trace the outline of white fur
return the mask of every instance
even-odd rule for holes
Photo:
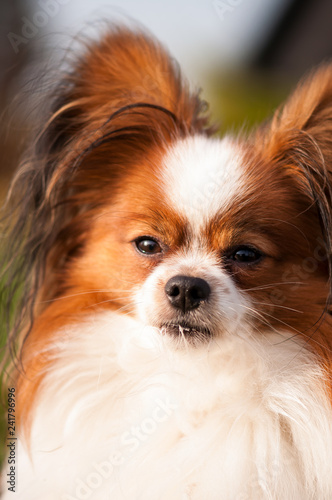
[[[241,150],[235,140],[227,137],[220,140],[197,135],[178,141],[171,146],[163,161],[163,179],[164,191],[168,196],[170,205],[179,213],[188,219],[196,234],[200,234],[202,227],[215,215],[221,211],[225,211],[236,199],[237,195],[243,195],[246,181]]]
[[[117,313],[106,312],[90,317],[88,321],[67,328],[57,336],[63,340],[52,347],[54,363],[46,378],[35,409],[31,440],[31,461],[22,438],[18,452],[18,494],[4,493],[4,500],[15,498],[22,500],[71,500],[75,499],[114,500],[330,500],[332,496],[331,464],[332,460],[332,416],[328,400],[322,389],[323,374],[316,359],[306,351],[303,345],[287,338],[287,334],[266,336],[246,330],[216,339],[198,348],[173,349],[156,330]]]

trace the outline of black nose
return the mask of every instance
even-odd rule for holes
[[[173,307],[180,309],[184,313],[198,307],[200,303],[208,299],[210,292],[210,286],[206,281],[200,278],[179,275],[172,278],[165,284],[165,291],[169,300]]]

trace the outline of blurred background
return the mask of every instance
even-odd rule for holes
[[[209,103],[213,118],[220,123],[220,133],[228,129],[236,131],[244,124],[248,129],[269,116],[285,97],[298,79],[309,69],[332,56],[332,2],[327,0],[100,0],[0,0],[0,206],[12,176],[27,145],[33,138],[34,126],[42,113],[44,97],[59,76],[59,69],[65,54],[75,49],[76,35],[98,36],[103,20],[125,21],[132,20],[144,25],[164,43],[179,62],[193,86],[203,88],[203,96]],[[5,341],[0,319],[0,347]],[[0,443],[5,431],[5,424],[0,425]]]

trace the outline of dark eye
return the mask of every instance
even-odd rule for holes
[[[253,264],[259,262],[262,257],[262,253],[258,250],[252,247],[246,246],[242,246],[237,248],[236,248],[230,256],[229,258],[237,263],[242,264]]]
[[[156,241],[148,237],[142,237],[140,238],[135,240],[134,242],[137,249],[140,253],[148,255],[152,255],[157,254],[162,252],[162,250],[160,244]]]

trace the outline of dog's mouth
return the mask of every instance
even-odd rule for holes
[[[203,341],[207,340],[212,337],[212,333],[210,329],[204,326],[193,325],[183,322],[178,323],[166,323],[162,325],[160,329],[162,334],[170,336],[176,338],[197,341]]]

